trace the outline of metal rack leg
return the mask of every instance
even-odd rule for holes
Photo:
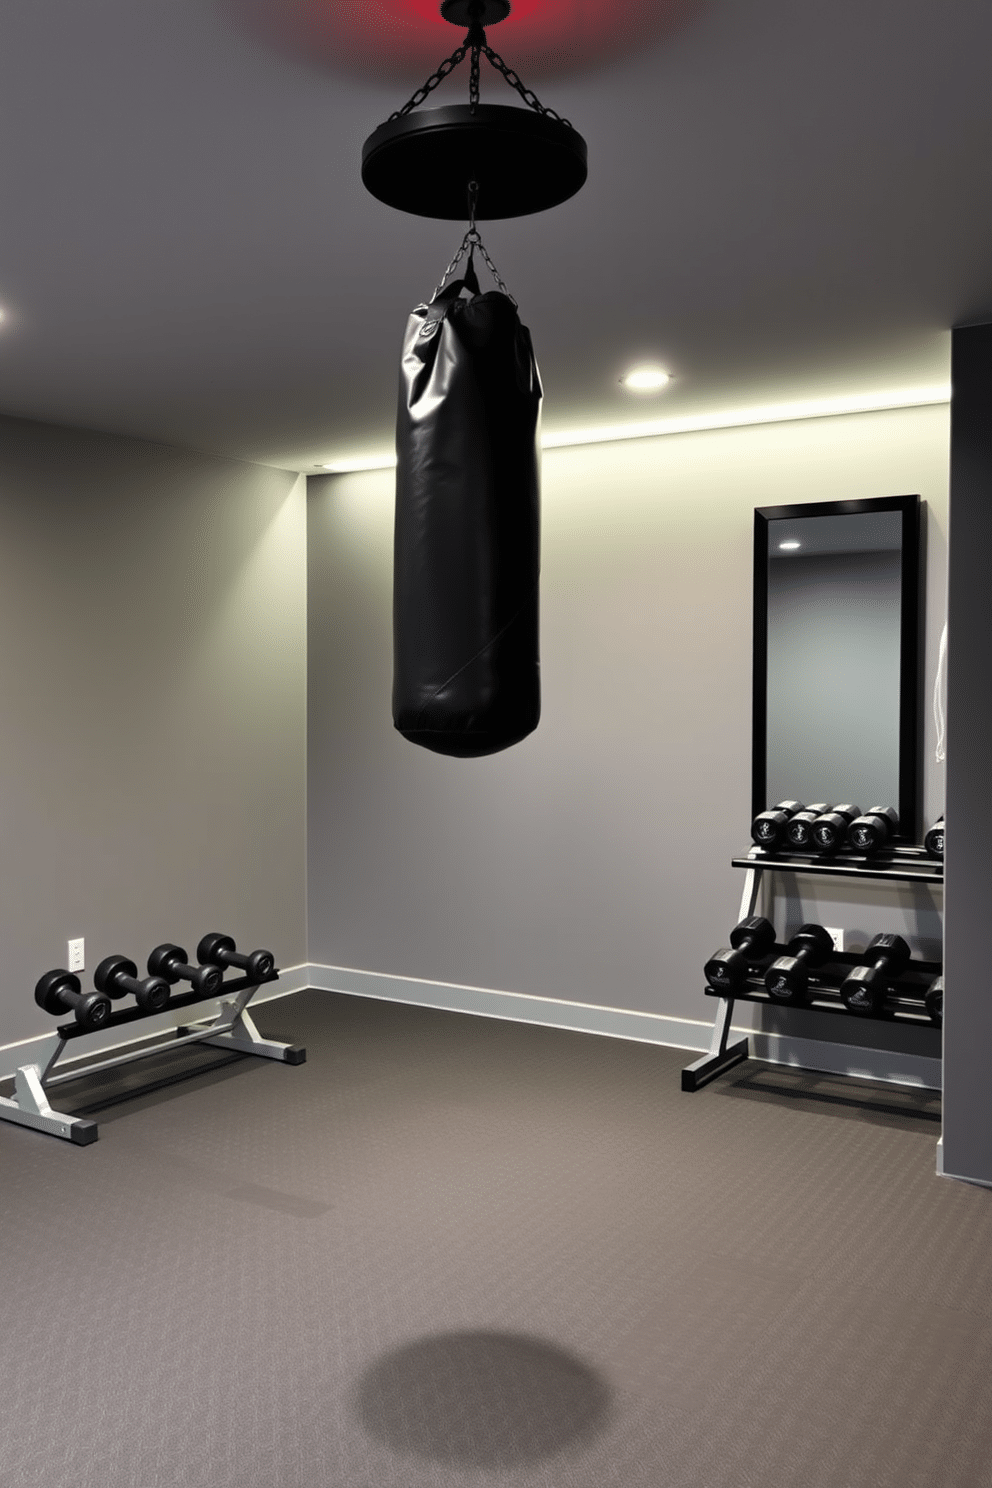
[[[734,1001],[731,996],[718,999],[716,1015],[708,1053],[682,1070],[681,1087],[684,1092],[694,1092],[749,1056],[749,1041],[745,1038],[728,1047]],[[748,920],[755,912],[761,890],[762,868],[757,865],[746,872],[739,911],[738,921]]]
[[[762,883],[763,871],[758,865],[747,870],[744,881],[738,919],[739,922],[751,917],[755,913]]]
[[[292,1065],[299,1065],[306,1061],[306,1048],[264,1038],[259,1032],[245,1006],[256,989],[248,988],[236,998],[221,1004],[217,1022],[225,1026],[216,1035],[199,1038],[199,1042],[212,1046],[235,1048],[239,1051],[273,1059]],[[197,1033],[202,1031],[202,1026],[194,1026]]]
[[[42,1069],[38,1064],[19,1067],[16,1072],[13,1098],[0,1097],[0,1119],[27,1126],[69,1141],[78,1145],[87,1145],[98,1139],[98,1127],[96,1121],[72,1116],[53,1109],[48,1100],[42,1081]]]
[[[748,1057],[749,1045],[747,1037],[728,1047],[734,1003],[734,998],[718,998],[717,1011],[709,1052],[682,1070],[681,1087],[684,1092],[695,1092],[724,1072]]]

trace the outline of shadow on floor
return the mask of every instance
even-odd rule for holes
[[[534,1337],[481,1330],[453,1332],[417,1340],[384,1356],[367,1371],[357,1388],[356,1411],[368,1435],[393,1450],[452,1465],[496,1470],[538,1461],[600,1433],[611,1411],[609,1390],[604,1380],[577,1356]]]
[[[788,1103],[813,1109],[830,1108],[832,1114],[841,1118],[895,1127],[902,1130],[931,1132],[941,1121],[941,1093],[935,1090],[885,1083],[746,1062],[738,1075],[721,1080],[717,1087],[724,1097]]]
[[[130,1065],[79,1077],[65,1085],[52,1088],[48,1095],[54,1106],[73,1115],[101,1116],[101,1124],[160,1104],[182,1094],[172,1088],[194,1080],[205,1086],[250,1073],[257,1063],[238,1051],[221,1053],[215,1048],[177,1043],[174,1052],[171,1046],[154,1056]]]

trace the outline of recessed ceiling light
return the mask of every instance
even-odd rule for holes
[[[801,548],[801,542],[794,540],[780,542],[778,546],[780,550],[793,550]]]
[[[650,392],[659,390],[671,380],[670,374],[658,367],[638,367],[625,374],[621,381],[622,385],[630,391],[641,392]]]

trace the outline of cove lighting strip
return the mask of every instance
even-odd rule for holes
[[[941,384],[881,393],[858,394],[763,406],[713,413],[578,429],[542,435],[541,444],[544,449],[577,447],[694,432],[725,429],[861,413],[940,405],[950,403],[951,386]],[[322,466],[329,473],[339,474],[389,469],[396,467],[396,455],[364,455],[337,459]]]

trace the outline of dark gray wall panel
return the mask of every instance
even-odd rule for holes
[[[990,597],[990,561],[992,557],[992,323],[954,332],[951,478],[952,516],[949,569],[948,666],[948,817],[952,825],[947,858],[947,916],[945,1050],[944,1168],[951,1174],[992,1182],[992,1078],[988,1064],[992,1047],[992,997],[989,948],[992,923],[992,601]]]

